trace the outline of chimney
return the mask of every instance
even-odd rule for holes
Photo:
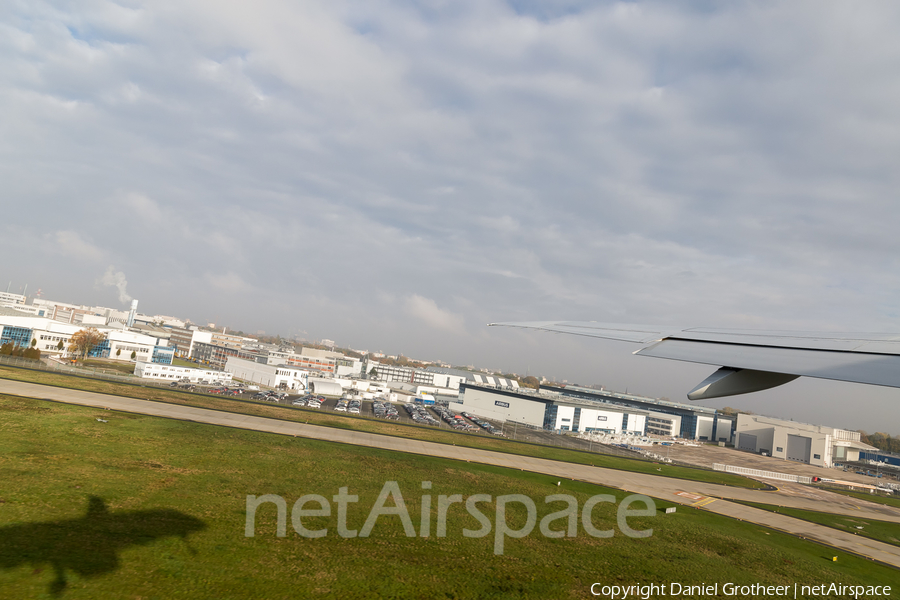
[[[127,323],[127,327],[132,327],[134,324],[138,303],[138,299],[134,299],[132,302],[130,311],[128,316]]]

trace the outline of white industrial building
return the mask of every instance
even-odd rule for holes
[[[714,409],[572,386],[543,388],[539,391],[463,383],[460,387],[459,401],[449,403],[452,410],[471,412],[481,417],[502,421],[512,421],[554,431],[624,433],[703,440],[731,442],[732,438],[733,417],[718,414]]]
[[[24,305],[26,301],[26,296],[7,292],[0,292],[0,306]]]
[[[449,402],[451,410],[470,412],[482,417],[499,421],[512,421],[541,428],[560,431],[585,432],[629,433],[644,434],[647,422],[647,411],[612,405],[604,406],[577,400],[566,401],[555,394],[523,393],[467,384],[462,387],[461,402]]]
[[[761,453],[777,458],[825,467],[832,467],[835,463],[852,462],[858,461],[860,451],[872,451],[877,449],[860,441],[861,437],[859,432],[782,420],[758,415],[738,414],[735,447],[740,450]]]
[[[449,381],[459,381],[451,386],[458,390],[459,383],[468,382],[479,385],[492,386],[504,389],[515,390],[519,389],[518,381],[494,375],[490,375],[446,367],[430,366],[425,369],[426,372],[438,375],[443,375],[452,376],[454,380],[448,380],[448,385],[443,387],[450,387]],[[436,378],[435,381],[441,381]]]
[[[174,353],[174,347],[169,346],[167,340],[154,337],[125,329],[111,327],[98,323],[73,323],[63,322],[46,317],[38,317],[6,307],[0,307],[0,344],[10,342],[23,347],[29,347],[34,339],[36,348],[49,355],[66,355],[71,336],[85,327],[95,327],[102,333],[106,335],[106,339],[89,353],[89,357],[108,358],[129,361],[133,351],[136,360],[158,363],[171,364]],[[63,348],[58,349],[61,341]]]
[[[289,390],[299,393],[312,393],[327,396],[342,396],[343,389],[339,382],[333,379],[322,378],[312,374],[309,370],[283,365],[271,365],[234,357],[228,357],[224,370],[232,374],[234,378],[272,388]]]
[[[188,380],[195,384],[201,381],[226,384],[232,381],[232,374],[224,371],[208,370],[177,366],[150,363],[139,361],[135,364],[134,374],[139,377],[157,380]]]
[[[466,376],[452,373],[440,372],[430,369],[421,369],[392,365],[384,365],[368,359],[362,366],[368,374],[374,369],[374,377],[378,380],[389,384],[393,387],[417,394],[435,394],[449,396],[458,396],[460,384],[466,381]]]

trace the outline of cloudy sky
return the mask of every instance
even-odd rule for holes
[[[803,330],[900,331],[900,169],[900,7],[894,3],[763,2],[391,1],[182,0],[45,2],[30,0],[0,4],[0,232],[5,242],[3,284],[63,301],[121,306],[118,281],[144,310],[252,331],[334,339],[341,345],[605,385],[613,389],[678,399],[714,369],[630,356],[631,345],[484,327],[488,321],[560,319]],[[900,391],[801,380],[769,392],[716,403],[816,423],[900,432]]]

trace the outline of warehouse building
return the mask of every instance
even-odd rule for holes
[[[33,341],[36,348],[46,355],[66,355],[71,338],[77,332],[85,327],[96,327],[100,333],[106,335],[105,339],[88,353],[88,357],[114,359],[126,361],[132,360],[132,352],[135,360],[164,364],[171,364],[175,350],[174,346],[169,346],[167,340],[127,329],[109,327],[102,324],[75,323],[66,323],[46,317],[37,317],[6,307],[0,307],[0,344],[9,343],[22,347],[30,347]]]
[[[234,378],[272,388],[288,390],[297,393],[311,393],[326,396],[342,396],[343,388],[339,382],[333,379],[318,377],[316,373],[308,370],[286,365],[270,365],[251,360],[229,356],[224,370],[231,373]]]
[[[542,388],[538,391],[467,383],[460,384],[459,402],[450,402],[450,409],[469,412],[488,419],[511,421],[555,431],[621,433],[731,442],[733,419],[725,415],[718,415],[715,409],[663,401],[631,395],[617,394],[572,386]]]
[[[232,379],[232,374],[224,371],[206,370],[187,367],[155,364],[138,361],[135,365],[134,374],[139,377],[157,380],[168,380],[177,381],[186,380],[192,383],[206,382],[228,384]]]
[[[777,458],[825,467],[832,467],[836,463],[853,462],[860,461],[860,452],[871,452],[877,449],[861,442],[861,437],[859,432],[782,420],[758,415],[738,414],[735,447],[740,450],[763,454]]]
[[[645,397],[632,394],[613,392],[571,385],[565,386],[542,386],[542,392],[558,394],[561,399],[578,399],[607,406],[627,407],[632,410],[640,410],[648,412],[646,433],[653,435],[678,437],[703,441],[720,441],[728,443],[732,442],[735,423],[734,417],[720,413],[714,409],[693,404],[689,404]]]

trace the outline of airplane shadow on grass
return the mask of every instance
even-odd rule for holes
[[[49,589],[53,595],[60,595],[67,587],[66,572],[70,571],[84,577],[93,577],[115,571],[119,566],[118,553],[128,547],[146,545],[163,538],[177,536],[186,541],[188,534],[204,530],[206,526],[203,521],[175,510],[159,509],[110,513],[101,497],[90,496],[87,514],[81,518],[50,522],[13,525],[0,528],[0,569],[16,568],[28,564],[39,570],[44,565],[52,566],[56,576]]]

